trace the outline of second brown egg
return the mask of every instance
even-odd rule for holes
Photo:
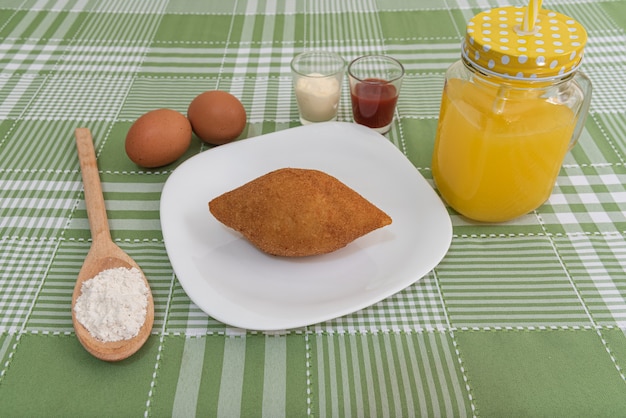
[[[188,118],[190,122],[194,133],[202,140],[207,143],[215,145],[221,145],[232,141],[241,135],[246,125],[246,111],[239,99],[227,92],[219,90],[215,90],[202,93],[195,98],[190,104],[188,108]]]

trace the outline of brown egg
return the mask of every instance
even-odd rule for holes
[[[169,109],[157,109],[144,114],[135,121],[127,133],[125,144],[125,149],[129,158],[138,165],[147,168],[159,167],[172,163],[183,155],[191,143],[192,131],[190,122],[182,113]]]
[[[246,112],[241,102],[234,96],[224,91],[216,90],[202,93],[195,98],[188,107],[188,118],[191,123],[193,131],[198,137],[209,144],[218,145],[224,144],[237,138],[244,130],[246,123]]]

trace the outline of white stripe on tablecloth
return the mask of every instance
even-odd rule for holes
[[[357,349],[357,336],[354,334],[349,334],[348,338],[350,342],[350,346],[351,356],[353,360],[352,366],[354,383],[355,405],[356,410],[354,413],[357,417],[361,418],[365,417],[364,408],[364,403],[362,390],[361,385],[361,373],[359,361],[359,355]]]
[[[329,381],[329,391],[331,395],[330,399],[331,403],[331,417],[339,417],[339,398],[335,394],[339,394],[339,387],[337,378],[337,374],[338,366],[336,362],[336,357],[334,344],[334,340],[330,338],[325,338],[327,346],[327,356],[329,363],[328,375]]]
[[[399,367],[398,367],[405,395],[405,399],[407,410],[407,417],[415,417],[415,407],[413,401],[413,395],[411,391],[411,386],[408,373],[409,368],[404,351],[404,345],[402,337],[402,334],[395,334],[394,337],[396,349],[395,353],[398,359]]]
[[[390,380],[391,392],[392,397],[394,401],[394,407],[395,409],[394,416],[402,416],[402,408],[400,396],[400,390],[396,376],[392,376]],[[392,348],[389,333],[385,333],[383,336],[383,346],[387,355],[387,366],[391,373],[395,368],[394,361],[394,352]]]
[[[320,411],[326,411],[326,400],[325,393],[326,395],[325,384],[325,380],[326,378],[324,370],[324,362],[320,360],[324,359],[324,351],[323,347],[324,337],[321,333],[316,336],[316,346],[317,348],[316,355],[318,359],[317,365],[318,365],[317,371],[318,391],[317,389],[318,401],[318,407]]]
[[[184,417],[195,416],[200,385],[202,377],[203,364],[206,344],[206,338],[188,338],[185,342],[175,396],[173,404],[172,417]]]
[[[427,382],[427,388],[428,388],[433,411],[440,411],[440,407],[439,402],[437,395],[437,386],[434,381],[433,376],[433,371],[431,367],[431,363],[425,361],[423,365],[425,377],[425,381]],[[420,357],[424,359],[428,359],[430,358],[429,354],[426,349],[427,342],[422,334],[417,335],[418,344],[418,348],[420,352]]]
[[[435,334],[435,338],[430,338],[431,357],[434,361],[430,363],[435,365],[435,369],[433,371],[433,376],[437,376],[437,381],[443,386],[447,380],[444,371],[447,368],[439,355],[438,345],[436,340],[437,334]],[[453,412],[451,400],[448,392],[446,391],[443,397],[444,416],[451,416]],[[442,347],[446,346],[442,343]]]
[[[367,392],[368,401],[370,409],[370,416],[377,416],[376,393],[377,389],[374,388],[374,378],[372,372],[372,368],[366,365],[372,364],[370,357],[369,349],[367,339],[367,337],[365,337],[362,342],[362,346],[363,362],[366,366],[365,368],[365,376],[366,380]]]
[[[4,342],[0,347],[0,359],[4,357],[6,353],[14,342],[13,338],[11,334],[7,333],[6,335],[5,333],[5,338]]]
[[[286,412],[286,374],[287,356],[286,337],[270,336],[268,335],[265,340],[266,345],[265,350],[265,358],[262,407],[262,416],[271,418],[284,417]]]
[[[349,387],[350,383],[348,367],[348,358],[346,348],[346,338],[343,334],[338,340],[339,346],[339,355],[341,374],[341,383],[344,388]],[[353,415],[351,411],[352,407],[350,400],[350,396],[344,396],[343,403],[343,416],[349,416]]]
[[[235,417],[240,416],[243,384],[245,360],[246,339],[242,337],[230,337],[225,340],[222,374],[220,380],[221,384],[219,392],[218,403],[217,416],[222,417]]]
[[[422,383],[423,379],[420,373],[420,369],[416,353],[418,351],[410,334],[404,334],[404,340],[407,347],[407,351],[409,356],[408,360],[410,365],[410,368],[413,372],[412,377],[416,390],[417,401],[419,406],[419,416],[428,416],[428,411],[424,386]]]
[[[378,338],[373,338],[372,341],[374,358],[375,360],[375,369],[377,373],[378,379],[378,393],[380,394],[381,402],[381,406],[383,417],[390,417],[390,407],[389,402],[391,397],[388,395],[393,395],[393,393],[389,393],[386,383],[385,379],[385,375],[384,371],[387,366],[383,362],[381,351],[381,343]]]
[[[451,351],[447,348],[446,335],[442,333],[439,338],[442,348],[443,359],[442,360],[445,365],[452,390],[454,399],[459,410],[458,412],[459,416],[466,416],[467,413],[464,402],[462,402],[463,392],[459,384],[461,382],[456,377],[454,372],[455,370],[455,360],[452,355]]]
[[[11,90],[0,105],[0,118],[5,119],[9,117],[15,109],[15,112],[19,112],[17,108],[20,101],[24,96],[28,97],[34,95],[33,86],[34,84],[36,88],[35,77],[21,77],[13,84],[9,84],[9,82],[14,80],[7,77],[0,79],[0,88],[5,89],[9,89]],[[3,55],[0,50],[0,57],[4,56]]]

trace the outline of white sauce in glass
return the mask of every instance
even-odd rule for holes
[[[301,116],[305,120],[311,122],[319,122],[331,120],[336,117],[340,95],[340,82],[333,76],[324,77],[321,73],[312,73],[307,76],[298,77],[295,87],[295,91]]]

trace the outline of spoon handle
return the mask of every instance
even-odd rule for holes
[[[88,128],[76,128],[75,133],[76,143],[83,181],[86,207],[93,243],[106,241],[111,241],[111,236],[107,218],[106,208],[101,186],[93,141],[91,133]]]

